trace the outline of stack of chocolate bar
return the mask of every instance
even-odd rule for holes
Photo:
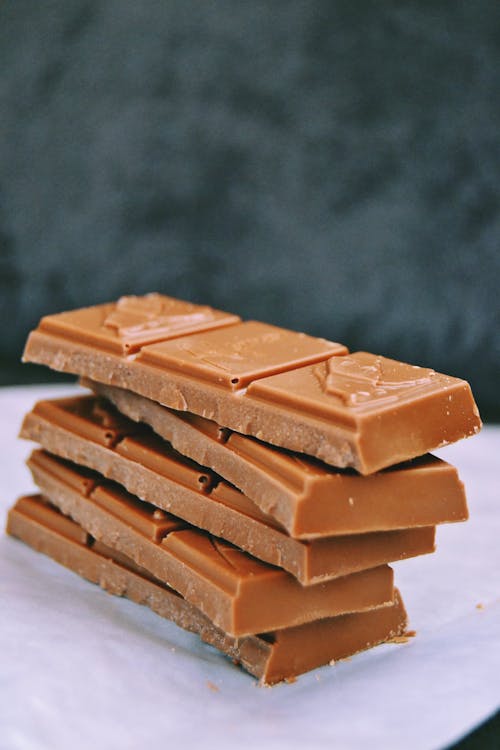
[[[436,525],[468,518],[464,490],[454,467],[426,452],[479,431],[481,422],[467,382],[364,352],[350,354],[343,345],[257,322],[242,322],[237,316],[154,294],[45,317],[29,338],[23,359],[79,375],[91,395],[39,402],[25,418],[20,436],[40,443],[27,462],[41,494],[19,499],[9,515],[8,532],[109,591],[146,605],[220,649],[268,685],[404,634],[407,626],[406,612],[387,563],[433,552]]]

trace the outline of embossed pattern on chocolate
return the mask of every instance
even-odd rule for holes
[[[312,412],[327,419],[331,417],[340,419],[347,424],[355,426],[358,418],[371,411],[383,412],[394,406],[420,400],[427,395],[431,396],[437,392],[448,391],[450,406],[454,396],[454,392],[460,383],[457,379],[434,371],[365,352],[336,356],[309,368],[304,367],[281,373],[251,384],[247,394],[271,401],[281,403],[306,413]]]
[[[41,329],[50,332],[79,340],[98,347],[126,355],[136,352],[144,345],[177,337],[196,332],[232,325],[240,320],[238,316],[222,312],[206,306],[200,306],[155,293],[142,296],[123,296],[116,302],[61,313],[43,318],[41,322]]]
[[[357,407],[375,403],[378,406],[395,403],[407,393],[414,397],[419,394],[419,389],[432,385],[434,378],[439,378],[434,370],[409,365],[379,356],[374,356],[364,352],[360,352],[353,356],[349,356],[329,359],[326,364],[326,368],[316,368],[315,373],[325,393],[340,398],[346,406]]]
[[[134,296],[127,296],[119,299],[114,310],[107,314],[104,320],[104,326],[113,329],[122,340],[124,351],[130,353],[136,351],[144,344],[177,336],[184,335],[189,332],[212,328],[224,321],[224,325],[239,321],[237,316],[229,316],[221,317],[221,313],[207,306],[200,306],[184,302],[153,293],[142,297]]]

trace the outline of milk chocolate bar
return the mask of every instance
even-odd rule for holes
[[[50,453],[86,466],[119,483],[139,498],[172,513],[193,525],[225,539],[260,559],[283,568],[294,575],[305,586],[386,563],[434,551],[435,527],[427,527],[342,536],[305,542],[291,538],[275,520],[265,514],[241,492],[221,480],[214,488],[215,477],[173,451],[168,444],[151,435],[148,429],[128,421],[93,396],[39,402],[24,420],[20,436],[39,442]]]
[[[200,635],[203,641],[217,648],[241,665],[264,684],[272,684],[291,678],[321,665],[344,658],[382,642],[403,634],[407,625],[405,609],[396,589],[393,605],[360,613],[346,614],[260,635],[251,635],[235,639],[214,626],[201,612],[174,591],[124,555],[94,539],[78,525],[62,514],[40,496],[22,497],[9,512],[7,532],[111,593],[124,596],[151,609],[185,629]]]
[[[289,627],[325,617],[368,609],[390,603],[393,598],[392,569],[384,565],[326,582],[304,587],[292,576],[281,569],[263,563],[222,540],[192,527],[156,507],[139,500],[117,485],[42,452],[35,452],[28,463],[39,487],[64,514],[70,516],[95,538],[125,554],[156,577],[180,593],[226,633],[235,636]]]
[[[343,345],[253,321],[231,322],[214,330],[201,330],[193,324],[188,335],[180,335],[181,327],[169,324],[170,307],[182,309],[183,303],[158,295],[121,298],[118,302],[44,317],[29,337],[23,359],[127,389],[172,408],[197,414],[241,433],[252,435],[269,443],[311,455],[337,467],[352,467],[366,475],[477,432],[482,424],[468,384],[462,380],[364,352],[349,354]],[[151,329],[155,329],[155,343],[151,343]],[[217,313],[204,311],[204,319]]]
[[[467,520],[468,514],[464,489],[455,467],[433,456],[428,455],[365,477],[350,470],[339,470],[301,454],[294,454],[220,427],[213,422],[189,413],[177,412],[129,391],[84,379],[83,384],[112,402],[120,412],[138,422],[144,422],[182,454],[212,469],[241,490],[265,513],[271,515],[295,538],[307,539],[336,535],[356,534],[384,530],[397,529]]]

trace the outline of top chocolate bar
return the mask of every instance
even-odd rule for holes
[[[143,297],[123,297],[117,302],[46,316],[29,336],[23,359],[128,389],[174,409],[192,412],[234,430],[285,448],[308,454],[340,468],[351,467],[366,475],[476,433],[482,424],[468,382],[365,352],[349,353],[344,345],[254,321],[242,322],[237,316],[152,293]]]

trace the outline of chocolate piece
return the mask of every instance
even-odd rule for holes
[[[7,530],[11,534],[111,593],[124,596],[151,609],[185,629],[199,634],[204,641],[218,648],[265,684],[271,684],[294,677],[318,666],[341,659],[404,633],[407,623],[404,607],[396,589],[393,605],[361,613],[347,614],[261,635],[250,635],[236,640],[217,628],[198,610],[166,585],[152,578],[149,573],[115,550],[91,539],[77,524],[68,519],[64,529],[60,524],[61,514],[38,496],[20,499],[9,512]],[[39,505],[43,513],[36,513]]]
[[[368,609],[390,603],[393,597],[392,571],[387,565],[306,587],[301,586],[290,574],[261,562],[229,544],[208,534],[187,526],[177,518],[164,514],[158,519],[158,508],[140,502],[117,485],[98,480],[90,493],[84,494],[76,489],[77,477],[68,484],[67,477],[69,470],[78,475],[78,469],[42,452],[35,452],[28,463],[39,487],[63,513],[70,516],[95,538],[127,555],[157,578],[172,587],[203,612],[213,623],[231,635],[236,636],[293,626],[324,617]],[[58,470],[62,462],[63,472]]]
[[[112,304],[103,313],[102,306],[45,317],[28,339],[23,359],[88,377],[94,380],[126,388],[175,409],[193,412],[235,430],[280,446],[312,455],[339,467],[351,466],[366,475],[477,432],[482,424],[468,384],[463,380],[363,352],[347,354],[344,346],[258,323],[235,323],[227,328],[171,339],[179,330],[152,317],[148,323],[162,329],[162,340],[158,343],[134,342],[135,356],[123,355],[128,340],[120,329],[105,324],[115,318]]]
[[[255,321],[247,321],[233,326],[229,329],[193,335],[183,338],[169,347],[166,341],[143,351],[145,361],[158,365],[167,371],[175,371],[200,381],[204,381],[235,392],[247,387],[257,380],[308,364],[320,362],[330,357],[348,351],[341,345]]]
[[[241,320],[238,316],[153,293],[142,297],[132,296],[122,297],[115,303],[104,304],[49,316],[43,319],[43,330],[71,339],[75,338],[92,346],[126,355],[136,352],[144,345],[194,333],[233,325]]]
[[[125,423],[121,420],[121,439],[112,449],[103,446],[103,438],[97,431],[111,431],[114,410],[104,407],[93,396],[39,402],[25,418],[21,432],[22,437],[38,441],[50,453],[86,466],[118,482],[134,495],[226,540],[264,561],[281,567],[293,574],[305,586],[393,561],[434,551],[434,527],[428,527],[345,536],[304,542],[292,538],[270,517],[264,514],[255,504],[239,491],[222,481],[214,488],[210,487],[214,479],[170,449],[168,444],[152,436],[144,426],[142,430],[133,423],[128,424],[132,437],[127,437]],[[100,421],[104,415],[107,428],[100,428]]]
[[[184,455],[212,469],[236,486],[266,513],[282,524],[294,538],[307,538],[351,534],[428,525],[467,520],[468,516],[465,494],[456,469],[448,463],[429,455],[366,477],[356,474],[350,470],[337,470],[309,457],[290,453],[245,436],[218,427],[215,423],[198,416],[177,412],[129,391],[85,379],[84,384],[108,399],[124,414],[134,420],[146,423]]]

